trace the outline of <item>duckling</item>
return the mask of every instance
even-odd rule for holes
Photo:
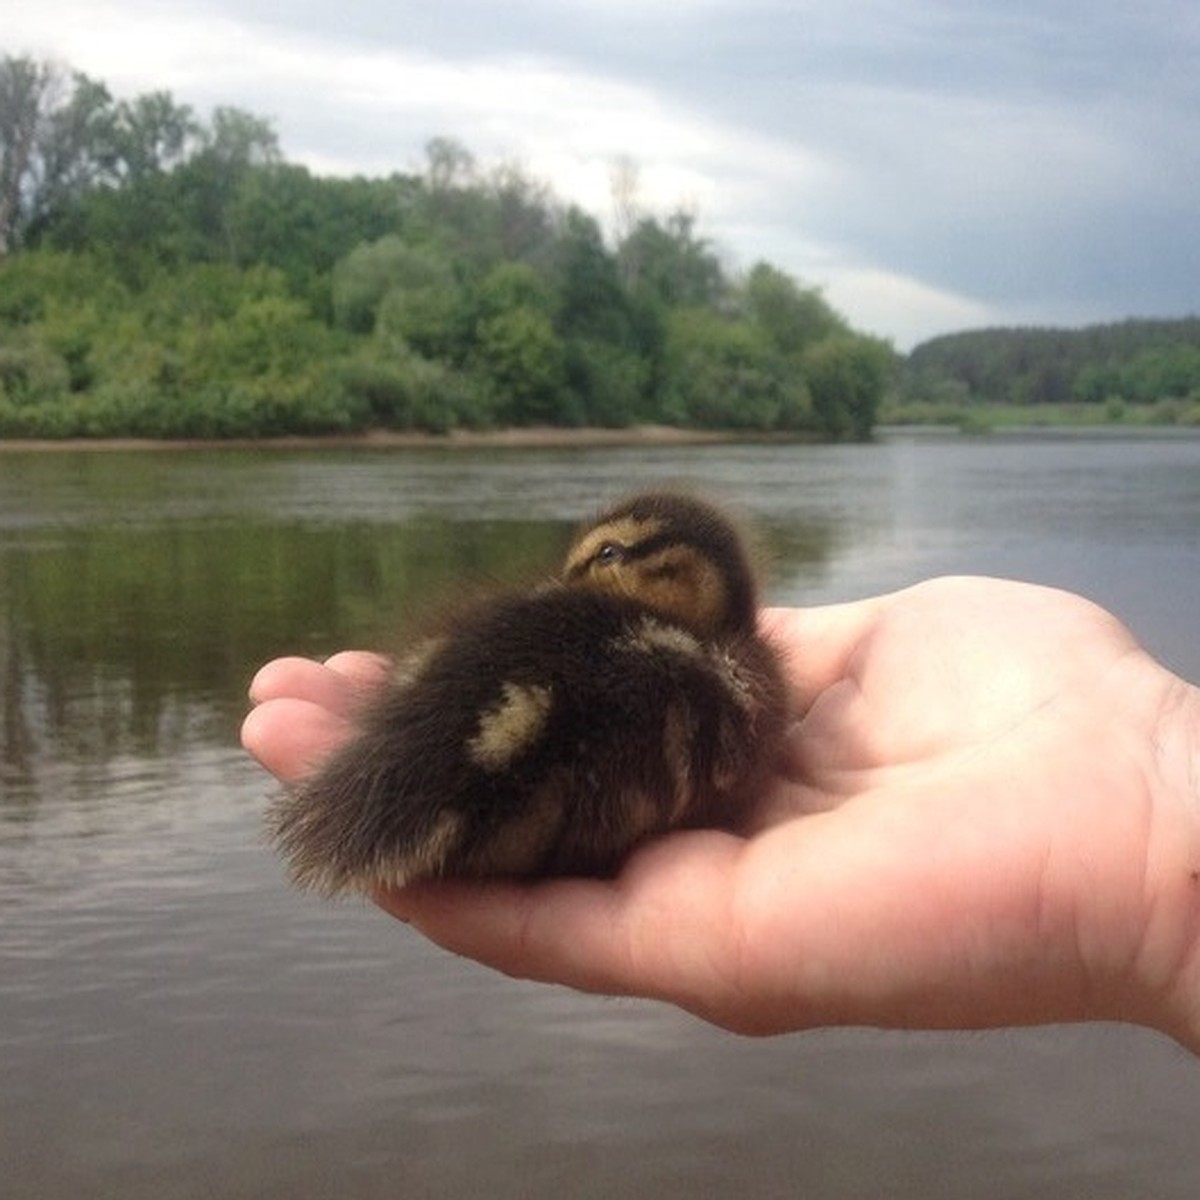
[[[613,873],[633,847],[655,834],[687,827],[735,827],[773,765],[786,721],[785,689],[777,656],[756,631],[757,587],[747,551],[734,525],[715,507],[691,496],[666,491],[637,494],[578,530],[558,578],[527,593],[495,596],[470,609],[444,634],[418,648],[362,712],[357,735],[312,776],[277,801],[268,815],[271,833],[297,884],[328,894],[393,887],[428,878]]]

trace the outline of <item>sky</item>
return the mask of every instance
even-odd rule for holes
[[[233,105],[272,120],[285,157],[327,175],[421,170],[429,138],[454,137],[486,165],[512,161],[606,223],[612,219],[613,164],[633,162],[641,211],[660,216],[685,207],[732,271],[765,259],[823,293],[858,328],[891,339],[901,351],[936,334],[997,324],[1066,324],[1200,313],[1200,5],[1193,0],[751,0],[300,0],[286,5],[273,0],[30,0],[5,7],[0,50],[58,61],[105,82],[120,99],[163,88],[205,116],[217,105]]]

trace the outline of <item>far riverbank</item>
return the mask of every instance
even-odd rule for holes
[[[556,449],[654,446],[681,447],[721,444],[814,444],[824,440],[809,435],[738,430],[705,430],[659,425],[644,425],[621,428],[532,426],[485,430],[455,430],[442,435],[410,431],[374,430],[355,434],[293,435],[261,438],[163,439],[120,438],[0,439],[0,454],[75,451],[175,451],[220,449],[289,450],[333,448],[356,449]],[[1092,406],[1073,405],[1025,406],[980,405],[961,408],[911,411],[912,407],[886,409],[874,431],[875,438],[899,433],[956,436],[1104,436],[1112,438],[1158,436],[1200,436],[1200,415],[1194,418],[1190,410],[1177,420],[1154,420],[1150,412],[1138,412],[1127,419],[1107,419]]]
[[[0,452],[49,452],[67,450],[163,450],[240,448],[289,450],[327,447],[377,449],[404,448],[581,448],[653,445],[670,446],[706,445],[733,442],[803,440],[793,436],[747,434],[743,432],[687,429],[667,426],[651,425],[620,428],[535,426],[487,430],[458,430],[443,434],[378,430],[350,435],[285,436],[256,439],[144,439],[130,438],[0,439]]]

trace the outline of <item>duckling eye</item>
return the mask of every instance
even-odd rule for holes
[[[614,542],[605,542],[598,549],[596,553],[596,561],[601,564],[611,564],[623,558],[625,551],[623,546]]]

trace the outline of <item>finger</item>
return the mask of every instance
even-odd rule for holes
[[[366,689],[373,688],[383,683],[391,671],[392,661],[386,656],[369,651],[349,650],[337,653],[326,659],[324,665],[328,668],[346,677],[359,688]]]
[[[849,792],[836,790],[826,786],[829,781],[813,768],[813,749],[804,722],[797,722],[785,735],[778,761],[778,775],[767,783],[747,811],[745,821],[737,827],[739,833],[752,836],[796,817],[833,810],[844,804],[851,796]]]
[[[240,730],[243,747],[268,770],[283,782],[292,782],[306,775],[352,734],[354,727],[351,721],[330,711],[327,707],[304,699],[282,698],[264,701],[247,715]]]
[[[875,626],[890,597],[884,596],[850,603],[812,608],[767,608],[760,613],[760,629],[763,635],[780,653],[786,677],[799,711],[804,711],[816,696],[846,676],[854,654]]]
[[[379,893],[374,900],[388,913],[413,926],[441,947],[517,978],[560,983],[582,990],[625,993],[630,987],[610,965],[618,920],[611,884],[593,880],[563,879],[528,885],[502,881],[420,883],[399,891]]]
[[[294,657],[276,659],[262,667],[251,682],[249,693],[255,703],[287,698],[304,700],[342,715],[348,715],[360,699],[364,689],[380,682],[386,673],[386,660],[365,652],[343,652],[323,664],[309,659]]]
[[[447,949],[515,977],[562,984],[584,991],[667,999],[699,1012],[728,990],[715,965],[731,961],[726,942],[737,934],[728,917],[727,902],[732,864],[746,843],[726,833],[696,832],[667,837],[637,853],[617,880],[558,879],[530,885],[499,881],[427,883],[376,896],[376,903]]]

